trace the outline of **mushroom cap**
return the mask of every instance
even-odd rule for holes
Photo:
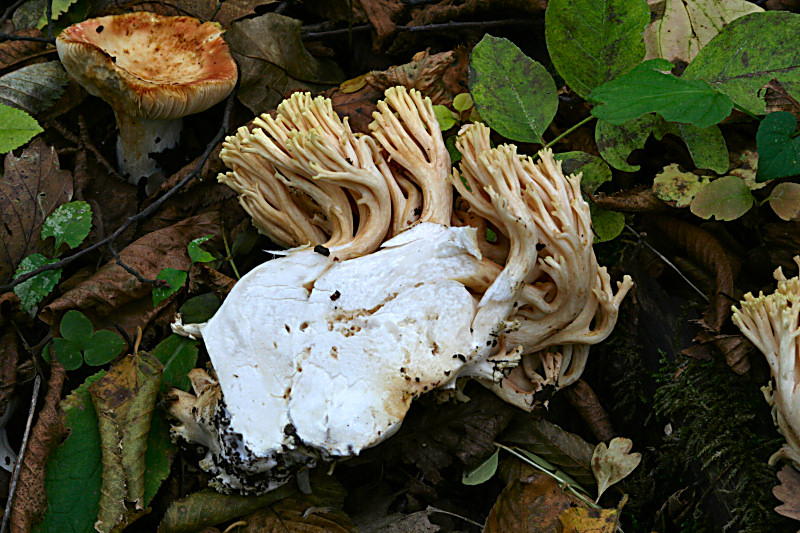
[[[58,54],[65,68],[88,92],[103,99],[118,111],[134,116],[157,120],[172,119],[203,111],[225,98],[234,87],[237,79],[237,67],[221,35],[223,31],[219,25],[184,16],[162,16],[147,12],[134,12],[126,14],[89,19],[66,28],[57,38]]]

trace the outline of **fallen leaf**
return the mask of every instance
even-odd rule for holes
[[[791,113],[796,118],[800,118],[800,102],[786,90],[780,82],[776,79],[772,79],[763,89],[763,96],[766,103],[766,113],[768,114],[779,111],[783,111]]]
[[[396,24],[394,20],[405,8],[403,2],[396,0],[358,0],[361,6],[376,34],[376,38],[373,45],[376,50],[380,48],[386,38],[393,34],[396,28]]]
[[[229,27],[232,22],[256,13],[256,8],[267,5],[273,4],[278,2],[278,0],[224,0],[214,18],[214,19],[225,27]]]
[[[608,414],[601,404],[597,395],[588,383],[581,378],[572,385],[566,388],[563,392],[569,402],[579,414],[591,431],[595,438],[601,441],[606,441],[612,439],[616,433],[613,428]]]
[[[430,515],[428,511],[419,511],[406,515],[397,513],[386,516],[379,520],[368,524],[359,524],[358,532],[365,533],[435,533],[441,530],[440,526],[431,523],[429,519]]]
[[[22,258],[43,249],[43,245],[39,238],[39,230],[44,220],[58,205],[71,200],[73,191],[72,178],[69,172],[60,169],[57,153],[39,137],[24,149],[19,157],[9,154],[5,157],[5,170],[0,185],[0,244],[0,280],[8,281]]]
[[[462,483],[466,485],[478,485],[484,483],[493,477],[497,471],[499,458],[499,448],[485,461],[475,468],[469,471],[465,471],[462,476]]]
[[[47,507],[47,500],[45,490],[45,469],[49,456],[58,444],[66,431],[59,410],[59,405],[66,372],[59,364],[51,365],[51,375],[48,381],[46,394],[43,404],[29,438],[17,484],[10,522],[12,531],[26,532],[31,530],[32,525],[41,518]]]
[[[702,178],[694,173],[681,171],[678,164],[669,164],[654,178],[652,189],[654,194],[662,201],[671,203],[676,207],[685,207],[689,205],[699,191],[709,182],[707,178]]]
[[[655,195],[652,189],[635,188],[633,189],[620,191],[609,195],[604,193],[600,193],[592,196],[592,201],[599,207],[612,210],[624,212],[660,212],[667,211],[671,208]]]
[[[19,40],[8,40],[0,43],[0,70],[5,70],[27,60],[46,54],[54,52],[54,48],[46,43],[42,42]],[[17,31],[12,33],[12,35],[22,37],[43,37],[39,30],[31,28]]]
[[[603,493],[611,486],[617,483],[629,475],[641,462],[641,452],[629,453],[634,443],[629,439],[622,437],[616,437],[609,442],[608,446],[603,442],[598,443],[592,456],[592,470],[597,480],[598,495],[596,500],[599,500]]]
[[[770,193],[768,200],[770,206],[779,218],[785,221],[789,221],[800,220],[800,183],[785,182],[777,185]]]
[[[59,61],[50,61],[26,66],[15,70],[0,77],[0,103],[14,107],[33,115],[37,115],[49,109],[62,95],[69,81],[69,77]]]
[[[206,264],[198,263],[192,265],[189,276],[190,280],[189,285],[190,292],[195,293],[201,292],[201,287],[212,290],[221,300],[228,294],[235,284],[235,280]]]
[[[624,229],[625,221],[624,214],[617,212],[600,208],[594,205],[590,205],[592,225],[592,230],[594,234],[594,244],[610,241],[619,236]]]
[[[575,507],[564,510],[559,516],[559,520],[561,524],[563,533],[614,533],[617,529],[619,521],[619,512],[615,509],[590,509],[583,507]]]
[[[741,178],[729,175],[714,180],[699,189],[690,203],[690,209],[693,214],[706,220],[712,217],[717,220],[726,221],[734,220],[745,214],[753,205],[755,201],[750,190]]]
[[[783,503],[774,510],[784,516],[800,521],[800,473],[790,465],[786,464],[776,475],[781,483],[772,489],[773,495]]]
[[[17,333],[12,327],[4,328],[0,338],[0,417],[2,417],[15,390],[16,384],[17,363],[19,358],[19,347],[17,339]]]

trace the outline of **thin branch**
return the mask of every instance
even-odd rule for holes
[[[236,92],[234,91],[227,99],[222,125],[201,156],[200,160],[195,168],[171,188],[164,193],[160,198],[138,213],[127,218],[113,233],[97,242],[56,262],[45,265],[14,279],[11,283],[0,286],[0,291],[7,291],[43,272],[62,268],[72,263],[78,259],[104,246],[113,243],[130,225],[145,219],[154,213],[170,198],[199,174],[219,142],[221,142],[227,133]]]
[[[27,41],[47,43],[51,44],[55,44],[55,38],[40,37],[26,36],[21,36],[0,32],[0,41],[6,40],[9,41]]]
[[[139,271],[125,263],[121,258],[116,250],[110,242],[109,244],[109,250],[117,265],[137,279],[140,282],[146,284],[151,284],[157,287],[162,287],[168,285],[165,280],[151,279],[144,277]]]
[[[421,25],[400,25],[396,26],[397,31],[410,33],[446,31],[470,29],[483,29],[497,27],[524,25],[529,25],[533,21],[522,19],[499,19],[501,20],[481,21],[466,21],[460,22],[452,21],[444,23]],[[315,40],[335,36],[345,35],[357,32],[371,31],[372,26],[368,24],[364,24],[345,28],[323,31],[309,31],[301,36],[305,40]]]

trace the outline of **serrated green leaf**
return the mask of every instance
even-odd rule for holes
[[[162,382],[162,389],[173,387],[188,391],[190,384],[187,374],[196,364],[198,353],[197,342],[182,336],[173,334],[160,342],[150,353],[159,360],[164,366]]]
[[[94,333],[94,334],[84,350],[84,358],[86,363],[91,366],[101,366],[107,364],[123,352],[127,345],[120,335],[110,330],[100,330]]]
[[[152,292],[152,297],[153,307],[157,306],[163,301],[180,290],[183,286],[187,278],[187,272],[185,271],[171,268],[167,268],[160,271],[156,279],[167,281],[168,287],[155,287]]]
[[[572,174],[582,173],[581,182],[581,189],[584,194],[590,195],[596,191],[598,187],[612,179],[611,169],[602,159],[595,155],[579,151],[573,151],[555,154],[555,159],[562,162],[562,169],[565,175]]]
[[[52,237],[55,239],[54,250],[58,251],[61,245],[65,243],[71,248],[79,246],[88,235],[91,229],[92,219],[92,209],[86,201],[76,201],[63,204],[50,214],[44,222],[41,231],[41,239]]]
[[[468,110],[473,107],[474,103],[472,96],[468,93],[460,93],[454,97],[453,102],[453,107],[456,111],[461,112]]]
[[[66,339],[60,338],[55,338],[52,342],[52,346],[53,354],[66,370],[70,371],[80,368],[83,364],[83,356],[79,347],[74,343]]]
[[[170,424],[159,410],[153,412],[145,456],[145,469],[143,505],[148,506],[157,492],[162,483],[169,476],[172,460],[177,450],[170,437]]]
[[[0,154],[6,153],[25,144],[35,136],[43,131],[37,121],[26,112],[6,105],[0,104]]]
[[[773,79],[777,79],[785,89],[796,92],[800,89],[800,49],[796,45],[796,37],[800,32],[800,15],[783,11],[768,11],[746,15],[735,20],[728,25],[701,50],[684,72],[684,79],[703,80],[727,95],[738,105],[755,114],[764,114],[765,102],[757,93]]]
[[[756,141],[758,152],[758,164],[756,182],[763,182],[774,179],[800,174],[800,138],[795,133],[797,124],[794,116],[787,112],[775,112],[768,115],[761,120],[756,136]]]
[[[63,14],[69,11],[70,7],[75,4],[78,0],[51,0],[52,4],[51,11],[51,20],[56,20]],[[37,29],[43,29],[47,24],[46,11],[44,12],[37,25]]]
[[[464,472],[462,476],[462,483],[465,485],[479,485],[491,479],[495,474],[498,468],[499,448],[485,461],[480,465],[474,469],[468,472]]]
[[[201,294],[202,295],[195,296],[187,300],[179,309],[183,322],[192,324],[205,322],[210,319],[221,305],[220,299],[212,292]]]
[[[61,404],[64,414],[65,425],[69,432],[67,439],[48,457],[45,480],[47,503],[47,509],[42,521],[33,527],[33,533],[71,532],[92,533],[97,515],[101,484],[101,461],[100,440],[95,410],[88,392],[88,387],[104,375],[106,371],[101,371],[86,380],[81,386],[70,394]]]
[[[441,131],[446,131],[453,127],[456,123],[457,116],[450,109],[443,105],[434,105],[433,110]]]
[[[206,235],[192,240],[187,246],[187,251],[192,263],[203,263],[216,260],[215,256],[201,247],[201,244],[213,238],[213,235]]]
[[[555,68],[571,89],[584,98],[596,87],[623,74],[639,63],[645,55],[643,32],[650,20],[650,13],[645,0],[608,0],[601,2],[590,0],[549,0],[545,17],[545,34],[548,50]]]
[[[63,338],[70,341],[80,349],[87,347],[92,339],[94,328],[89,318],[81,312],[76,310],[69,310],[63,316],[60,322],[59,330]]]
[[[551,76],[542,65],[524,54],[515,44],[504,38],[497,38],[487,34],[473,49],[470,60],[469,86],[476,108],[485,122],[493,129],[508,139],[525,142],[542,142],[542,135],[551,122],[558,108],[558,100],[555,84]]]
[[[592,227],[594,234],[594,244],[605,242],[612,240],[621,234],[624,229],[625,221],[624,214],[619,212],[607,210],[591,205],[590,209],[592,222]]]
[[[661,122],[660,118],[653,114],[648,114],[620,125],[614,125],[608,122],[600,120],[596,123],[595,140],[599,151],[604,160],[613,167],[626,172],[636,172],[641,166],[628,164],[627,159],[634,150],[643,148],[654,127]]]
[[[655,112],[668,121],[693,124],[700,128],[713,126],[727,117],[733,108],[733,103],[729,97],[711,87],[708,83],[698,80],[687,80],[660,71],[669,71],[673,65],[665,59],[653,59],[644,62],[628,72],[596,88],[588,95],[588,99],[598,104],[592,110],[592,114],[598,118],[614,124],[619,125],[648,113]]]
[[[20,68],[0,77],[0,103],[20,109],[31,114],[37,114],[46,111],[61,97],[69,80],[68,76],[59,61],[42,62]]]
[[[745,214],[753,205],[754,199],[748,187],[741,178],[734,176],[726,176],[715,180],[702,188],[695,196],[690,205],[691,212],[700,218],[707,219],[713,217],[718,220],[727,221],[734,220]]]
[[[785,221],[795,221],[800,220],[800,184],[788,182],[777,184],[768,197],[769,204],[778,217]]]
[[[14,287],[14,293],[19,297],[21,308],[31,315],[35,314],[39,303],[43,299],[53,290],[60,280],[62,269],[57,269],[43,272],[25,281]],[[28,256],[21,261],[15,273],[14,278],[17,278],[42,266],[57,262],[57,259],[50,259],[40,254],[36,253]]]

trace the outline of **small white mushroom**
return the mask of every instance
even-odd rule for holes
[[[117,156],[120,169],[134,183],[159,171],[157,163],[149,155],[176,146],[181,133],[182,117],[206,110],[226,97],[234,87],[237,79],[237,68],[222,37],[222,29],[217,23],[203,23],[191,17],[168,17],[142,11],[90,19],[66,28],[55,40],[59,56],[67,72],[91,94],[105,100],[114,110],[119,131]]]

